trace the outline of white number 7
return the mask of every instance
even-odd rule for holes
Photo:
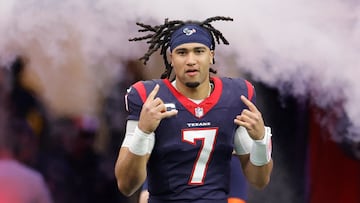
[[[218,128],[197,128],[199,129],[184,130],[183,133],[182,138],[183,136],[183,141],[189,143],[193,145],[196,145],[196,140],[201,140],[201,147],[194,164],[189,182],[190,185],[202,185],[204,182],[209,161],[213,152],[215,144]]]

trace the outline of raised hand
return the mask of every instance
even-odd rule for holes
[[[150,133],[156,130],[161,120],[164,118],[170,117],[175,115],[179,112],[176,110],[166,111],[166,108],[163,101],[159,98],[155,97],[159,90],[160,87],[157,83],[156,85],[152,91],[148,96],[145,102],[142,107],[141,111],[138,125],[139,129],[146,133]]]
[[[241,99],[243,102],[248,108],[243,110],[239,116],[238,114],[234,120],[234,123],[240,126],[242,126],[246,128],[251,138],[255,140],[259,140],[263,138],[265,133],[264,122],[261,113],[253,103],[244,96],[242,94]]]

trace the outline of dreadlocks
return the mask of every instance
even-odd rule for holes
[[[161,76],[162,79],[169,78],[172,71],[172,67],[167,58],[166,52],[170,45],[170,39],[174,31],[186,24],[195,24],[200,26],[206,29],[210,33],[212,40],[212,46],[215,50],[215,39],[218,44],[220,44],[220,39],[224,44],[228,45],[229,43],[225,38],[220,31],[214,28],[211,24],[211,22],[216,21],[233,21],[231,17],[216,16],[207,19],[201,22],[197,21],[181,21],[177,20],[169,21],[166,17],[164,24],[160,25],[152,26],[137,22],[136,24],[142,28],[137,31],[142,32],[153,32],[141,37],[137,37],[129,39],[129,41],[135,41],[148,40],[146,41],[149,45],[148,50],[140,60],[142,60],[145,66],[151,55],[159,49],[164,61],[165,66],[166,70]],[[210,68],[210,72],[216,73],[216,70]]]

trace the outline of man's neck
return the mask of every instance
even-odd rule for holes
[[[212,89],[211,86],[210,81],[199,85],[198,87],[192,88],[186,86],[186,85],[178,83],[177,83],[175,79],[172,83],[173,86],[182,94],[188,98],[194,100],[202,100],[206,98],[210,95]]]

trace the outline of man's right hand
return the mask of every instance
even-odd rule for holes
[[[166,111],[166,108],[164,103],[159,97],[155,97],[159,90],[160,87],[157,83],[154,88],[148,96],[145,102],[142,107],[139,120],[138,128],[145,133],[149,134],[155,131],[159,124],[162,119],[165,118],[177,115],[178,111],[174,110]]]

